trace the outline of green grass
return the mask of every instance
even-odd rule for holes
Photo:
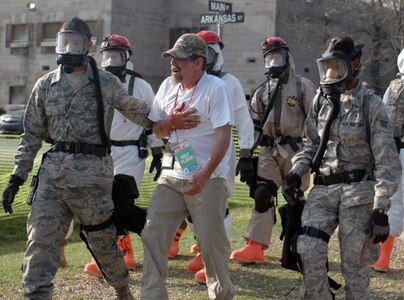
[[[259,299],[298,299],[300,283],[299,274],[280,267],[279,259],[281,255],[282,244],[279,240],[280,228],[280,217],[274,227],[270,249],[265,252],[267,262],[257,265],[245,265],[234,263],[230,264],[231,278],[237,289],[236,299],[250,300]],[[20,266],[24,255],[26,238],[25,225],[29,207],[25,202],[28,184],[25,184],[21,189],[15,202],[13,215],[5,215],[2,210],[0,214],[0,299],[22,299]],[[106,284],[83,273],[83,266],[92,259],[84,244],[78,236],[78,224],[75,224],[75,230],[66,248],[68,267],[59,271],[54,280],[55,287],[54,294],[54,299],[111,299],[114,291]],[[187,272],[184,265],[195,256],[189,252],[190,247],[194,242],[193,233],[187,228],[180,242],[180,252],[176,259],[169,259],[169,270],[166,282],[171,299],[208,299],[206,288],[193,282],[193,274]],[[372,299],[404,299],[404,241],[397,240],[393,253],[393,258],[391,264],[392,270],[387,274],[372,273],[371,287]],[[248,191],[243,184],[237,183],[235,195],[229,202],[232,218],[231,246],[233,250],[245,245],[242,235],[247,226],[253,204],[253,200],[248,197]],[[143,252],[139,236],[131,234],[132,242],[134,247],[136,266],[135,271],[131,273],[131,289],[136,299],[140,299],[140,290],[141,270],[143,259]],[[330,242],[330,275],[339,282],[343,284],[343,279],[340,273],[338,244],[334,236]],[[138,204],[143,207],[147,206],[153,187],[152,177],[146,172]],[[12,170],[12,158],[7,164],[1,159],[0,172],[0,191],[6,186],[9,174]],[[337,299],[344,299],[343,287],[337,294]],[[285,202],[279,194],[279,206]]]

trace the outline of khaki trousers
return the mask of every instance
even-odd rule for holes
[[[191,215],[195,228],[195,233],[198,238],[198,244],[203,254],[203,260],[206,268],[207,288],[210,299],[232,299],[236,291],[230,279],[228,268],[230,249],[230,244],[226,236],[224,225],[227,192],[224,179],[220,178],[210,179],[201,193],[194,196],[183,195],[182,190],[190,187],[188,181],[162,175],[159,180],[154,190],[148,211],[146,223],[142,233],[142,241],[144,249],[144,257],[142,281],[142,299],[168,299],[168,294],[164,283],[167,272],[168,259],[167,254],[173,240],[178,227],[187,215]]]

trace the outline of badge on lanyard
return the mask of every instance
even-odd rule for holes
[[[183,172],[187,174],[191,173],[199,168],[199,164],[196,158],[196,156],[193,150],[188,143],[186,141],[171,147],[174,153],[175,158],[179,163]]]
[[[173,154],[168,145],[167,144],[163,154],[162,165],[162,169],[171,169],[171,171],[174,167],[174,158]]]

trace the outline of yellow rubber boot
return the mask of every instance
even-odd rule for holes
[[[249,240],[247,244],[242,248],[238,250],[234,250],[231,254],[230,256],[230,260],[235,261],[246,263],[261,263],[265,261],[263,246],[260,244]]]
[[[380,244],[381,248],[381,249],[378,261],[373,265],[372,264],[372,268],[376,271],[380,272],[385,273],[388,271],[389,267],[389,263],[394,243],[394,237],[390,235],[389,235],[388,239],[385,242]]]
[[[129,270],[134,270],[135,265],[133,248],[131,242],[129,232],[122,237],[122,238],[117,241],[117,243],[119,247],[124,254],[124,258],[125,262],[126,265]]]

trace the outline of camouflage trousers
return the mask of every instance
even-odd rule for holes
[[[370,295],[368,290],[370,281],[369,266],[376,261],[379,253],[379,244],[373,244],[369,237],[370,219],[373,207],[374,189],[374,184],[371,180],[357,183],[345,184],[339,184],[328,186],[316,185],[310,192],[302,216],[302,226],[310,226],[324,231],[331,236],[339,225],[338,236],[341,258],[341,270],[345,280],[346,299],[370,299]],[[298,239],[298,252],[302,255],[303,269],[303,284],[301,292],[303,299],[332,299],[328,282],[326,265],[328,244],[319,238],[301,234]]]
[[[38,189],[27,220],[27,231],[28,235],[27,248],[23,263],[23,289],[25,299],[51,299],[53,287],[52,281],[58,269],[60,249],[74,214],[84,225],[94,225],[102,223],[111,217],[113,210],[113,204],[111,196],[112,182],[108,185],[76,188],[59,185],[43,175],[40,179]],[[92,250],[105,270],[107,280],[113,287],[118,288],[127,284],[129,279],[128,272],[123,260],[123,255],[115,241],[115,227],[112,223],[108,228],[97,231],[87,233],[87,238]]]

